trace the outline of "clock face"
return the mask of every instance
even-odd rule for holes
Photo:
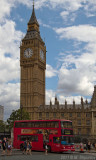
[[[44,59],[44,54],[43,50],[40,50],[40,57],[43,61]]]
[[[33,53],[32,49],[28,48],[24,51],[24,55],[26,58],[30,58],[31,57]]]

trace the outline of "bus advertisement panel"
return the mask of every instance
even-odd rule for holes
[[[14,128],[13,132],[14,136],[13,144],[14,148],[21,149],[22,149],[23,145],[25,140],[28,140],[32,142],[32,150],[43,151],[45,150],[45,148],[44,144],[46,143],[48,147],[48,151],[51,152],[60,152],[71,151],[75,151],[74,147],[73,138],[74,138],[73,135],[72,121],[66,120],[24,120],[20,121],[15,121],[14,124]]]

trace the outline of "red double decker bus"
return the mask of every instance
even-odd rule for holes
[[[14,128],[13,132],[14,136],[13,144],[14,148],[21,149],[22,149],[23,144],[26,139],[32,142],[32,150],[40,151],[44,151],[44,144],[46,143],[48,147],[48,151],[51,152],[60,152],[71,151],[75,151],[74,146],[73,140],[73,136],[72,121],[66,120],[23,120],[21,121],[15,121],[14,124]]]

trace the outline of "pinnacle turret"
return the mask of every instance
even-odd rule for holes
[[[96,85],[94,86],[94,90],[91,100],[91,104],[93,108],[96,108]]]

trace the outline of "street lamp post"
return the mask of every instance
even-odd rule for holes
[[[21,103],[20,107],[21,111],[21,121],[22,119],[22,111],[23,107]]]
[[[5,136],[5,125],[4,127],[4,138]]]

